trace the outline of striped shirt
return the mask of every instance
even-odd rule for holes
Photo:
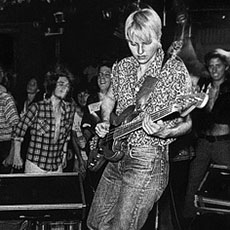
[[[58,167],[62,162],[62,158],[64,151],[64,147],[65,143],[69,141],[70,137],[70,132],[72,127],[75,110],[75,107],[71,103],[65,102],[61,102],[61,114],[60,131],[57,138],[56,136],[57,132],[55,132],[56,126],[55,118],[53,113],[51,100],[44,100],[33,104],[29,107],[27,111],[21,118],[16,128],[14,133],[14,137],[19,138],[23,138],[28,128],[30,128],[30,138],[29,146],[27,151],[26,158],[35,164],[42,169],[48,171],[56,171]]]
[[[12,131],[15,125],[18,123],[19,119],[19,118],[17,110],[14,99],[13,98],[10,94],[5,92],[1,92],[0,95],[0,141],[8,141],[11,139]]]

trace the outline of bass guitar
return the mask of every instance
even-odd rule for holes
[[[95,136],[92,144],[91,145],[89,168],[92,171],[97,171],[106,160],[115,162],[120,160],[124,155],[124,153],[127,147],[127,138],[129,134],[142,128],[143,117],[139,116],[140,112],[135,109],[137,108],[134,105],[130,106],[121,113],[117,120],[121,123],[118,127],[111,129],[109,133],[103,138],[99,138],[98,136]],[[178,113],[182,117],[187,116],[190,112],[196,108],[203,108],[208,101],[208,94],[203,92],[180,96],[175,102],[170,105],[163,108],[151,114],[150,115],[152,120],[155,121],[165,118],[170,115]],[[110,145],[107,143],[112,143]]]

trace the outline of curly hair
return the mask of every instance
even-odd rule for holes
[[[70,86],[70,88],[65,100],[70,101],[71,101],[72,97],[72,93],[73,87],[74,76],[66,66],[62,64],[59,64],[54,66],[46,73],[45,78],[44,84],[46,93],[45,98],[50,98],[52,95],[56,87],[56,84],[60,76],[61,77],[65,77],[68,79]]]

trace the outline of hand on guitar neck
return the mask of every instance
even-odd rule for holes
[[[156,136],[160,138],[167,138],[169,134],[170,129],[167,128],[164,123],[163,120],[159,120],[155,122],[152,120],[150,115],[146,114],[143,120],[142,125],[143,130],[147,133],[147,134]]]
[[[109,134],[110,123],[108,121],[104,121],[99,123],[98,123],[95,128],[96,133],[99,137],[103,138],[105,137],[108,132]]]

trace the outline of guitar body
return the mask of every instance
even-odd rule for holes
[[[108,141],[108,136],[107,134],[105,138],[99,138],[98,136],[94,136],[91,141],[89,157],[88,164],[88,168],[92,171],[98,171],[101,167],[107,160],[110,161],[114,162],[118,161],[122,159],[127,148],[127,139],[128,138],[124,137],[120,139],[112,140]],[[119,125],[128,123],[132,121],[139,113],[135,111],[135,107],[136,106],[132,105],[128,107],[116,118],[115,123],[117,126]]]
[[[103,147],[104,151],[104,157],[108,160],[114,162],[118,161],[122,159],[127,149],[127,137],[125,136],[121,137],[123,138],[119,138],[113,139],[112,145],[106,145]],[[136,111],[136,106],[132,105],[128,107],[116,118],[119,120],[119,123],[121,126],[130,122],[140,114],[138,113],[140,112]]]
[[[128,106],[119,116],[118,115],[115,122],[117,127],[118,126],[121,125],[123,122],[123,124],[128,122],[133,121],[131,120],[135,118],[133,117],[135,117],[139,114],[135,111],[135,107],[134,105],[130,105],[132,106]]]
[[[125,136],[124,138],[116,140],[113,142],[113,146],[109,145],[103,147],[104,153],[104,157],[109,161],[115,162],[121,160],[123,157],[127,149],[127,139]]]
[[[106,160],[104,156],[103,148],[101,146],[101,141],[99,137],[98,136],[94,136],[90,142],[90,151],[88,161],[88,169],[95,172],[99,170],[106,162]]]

